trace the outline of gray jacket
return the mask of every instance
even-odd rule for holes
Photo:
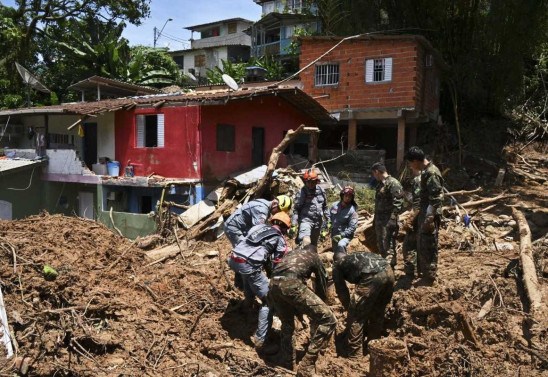
[[[324,190],[317,184],[314,191],[310,190],[305,186],[303,187],[296,197],[292,220],[292,224],[296,225],[301,222],[308,222],[316,224],[320,224],[323,222],[323,218],[328,219],[329,215],[326,196]]]
[[[237,257],[245,259],[247,264],[259,268],[266,264],[270,259],[274,264],[278,263],[288,250],[287,244],[283,235],[274,226],[263,224],[259,224],[250,229],[247,236],[238,243],[233,250],[233,254]]]
[[[226,232],[236,236],[239,238],[246,236],[249,230],[254,226],[260,224],[264,224],[270,215],[271,205],[271,201],[263,199],[256,199],[245,204],[231,215],[226,221],[224,225],[225,231]]]
[[[344,206],[343,208],[342,202],[339,201],[332,206],[330,210],[330,220],[332,225],[331,236],[341,235],[343,238],[347,238],[352,239],[358,224],[358,214],[354,205]]]

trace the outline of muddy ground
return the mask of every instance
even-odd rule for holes
[[[277,366],[275,358],[263,361],[256,353],[250,340],[256,326],[256,313],[240,310],[241,293],[232,287],[232,274],[224,262],[230,249],[225,237],[214,242],[196,241],[175,257],[154,264],[129,240],[120,237],[100,224],[80,218],[43,214],[22,220],[0,222],[0,279],[11,331],[17,346],[17,356],[29,363],[29,376],[289,376],[293,374]],[[548,342],[546,330],[531,322],[521,280],[519,264],[519,237],[509,209],[503,202],[474,214],[473,220],[486,239],[448,219],[440,235],[439,281],[435,287],[409,286],[398,280],[393,300],[387,311],[386,334],[405,342],[408,351],[406,370],[392,375],[425,376],[548,376]],[[339,320],[337,334],[316,366],[318,374],[324,376],[368,376],[370,355],[354,362],[336,355],[346,315],[333,296],[330,303]],[[506,200],[524,210],[532,227],[534,241],[546,233],[547,186],[516,187],[512,190],[521,196]],[[547,276],[541,272],[548,255],[548,243],[542,240],[534,245],[539,280],[546,299]],[[0,376],[12,376],[19,371],[13,361],[0,357]],[[308,328],[299,323],[297,345],[300,357],[308,339]],[[58,271],[57,279],[46,279],[42,269],[47,263]],[[472,334],[466,332],[466,323],[471,324]],[[364,249],[358,244],[353,244],[352,250]],[[403,274],[398,260],[397,276]],[[280,334],[274,329],[272,340]]]

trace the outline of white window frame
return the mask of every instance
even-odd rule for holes
[[[315,65],[314,80],[314,86],[317,87],[334,86],[338,86],[340,81],[340,66],[338,62],[327,62],[325,63],[319,63]]]
[[[165,145],[165,139],[164,114],[140,114],[136,116],[136,138],[135,142],[136,148],[163,148]],[[145,128],[146,124],[145,120],[147,116],[157,116],[157,146],[146,146],[146,132]]]
[[[385,58],[366,59],[365,68],[365,83],[377,83],[388,82],[392,81],[392,62],[393,60],[390,56]]]

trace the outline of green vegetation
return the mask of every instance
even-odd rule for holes
[[[366,186],[359,186],[355,188],[355,200],[358,205],[358,210],[367,210],[371,215],[374,211],[375,199],[375,190],[370,188]],[[330,206],[334,203],[340,200],[340,189],[331,189],[327,191],[327,199]]]

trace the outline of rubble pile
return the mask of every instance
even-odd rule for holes
[[[519,144],[507,146],[504,150],[504,155],[507,161],[507,165],[508,171],[518,182],[527,183],[534,185],[546,185],[548,181],[548,162],[546,159],[546,153],[548,149],[545,143],[537,143],[533,144]]]
[[[236,179],[227,183],[201,203],[207,211],[184,217],[170,213],[169,205],[160,205],[158,234],[131,242],[96,222],[46,213],[21,220],[0,221],[0,283],[15,356],[6,358],[0,342],[0,375],[59,376],[118,376],[123,375],[164,376],[294,376],[294,372],[281,368],[275,356],[260,358],[250,341],[257,324],[257,309],[242,305],[243,294],[233,287],[233,274],[226,264],[231,245],[218,229],[223,218],[231,213],[238,203],[250,198],[257,180],[245,183]],[[506,375],[519,376],[543,376],[548,369],[548,318],[545,311],[532,312],[524,291],[523,270],[520,264],[523,246],[514,211],[520,208],[530,222],[533,238],[531,244],[540,294],[546,301],[548,276],[544,270],[547,255],[545,195],[533,186],[513,186],[510,193],[500,187],[493,191],[477,190],[448,192],[440,238],[438,280],[434,286],[425,286],[403,279],[403,263],[399,249],[394,298],[388,308],[385,336],[403,347],[403,364],[397,375],[416,376]],[[326,352],[318,359],[317,372],[323,376],[367,376],[373,360],[369,354],[356,361],[341,357],[346,315],[330,285],[328,303],[338,319],[337,329]],[[362,209],[359,230],[348,251],[375,250],[372,215]],[[302,184],[296,172],[279,169],[269,184],[270,194],[294,194]],[[296,323],[297,358],[302,356],[310,334],[309,324],[305,318]],[[330,241],[326,240],[317,249],[330,272],[332,257]],[[275,342],[279,337],[279,323],[275,324],[270,336]]]

